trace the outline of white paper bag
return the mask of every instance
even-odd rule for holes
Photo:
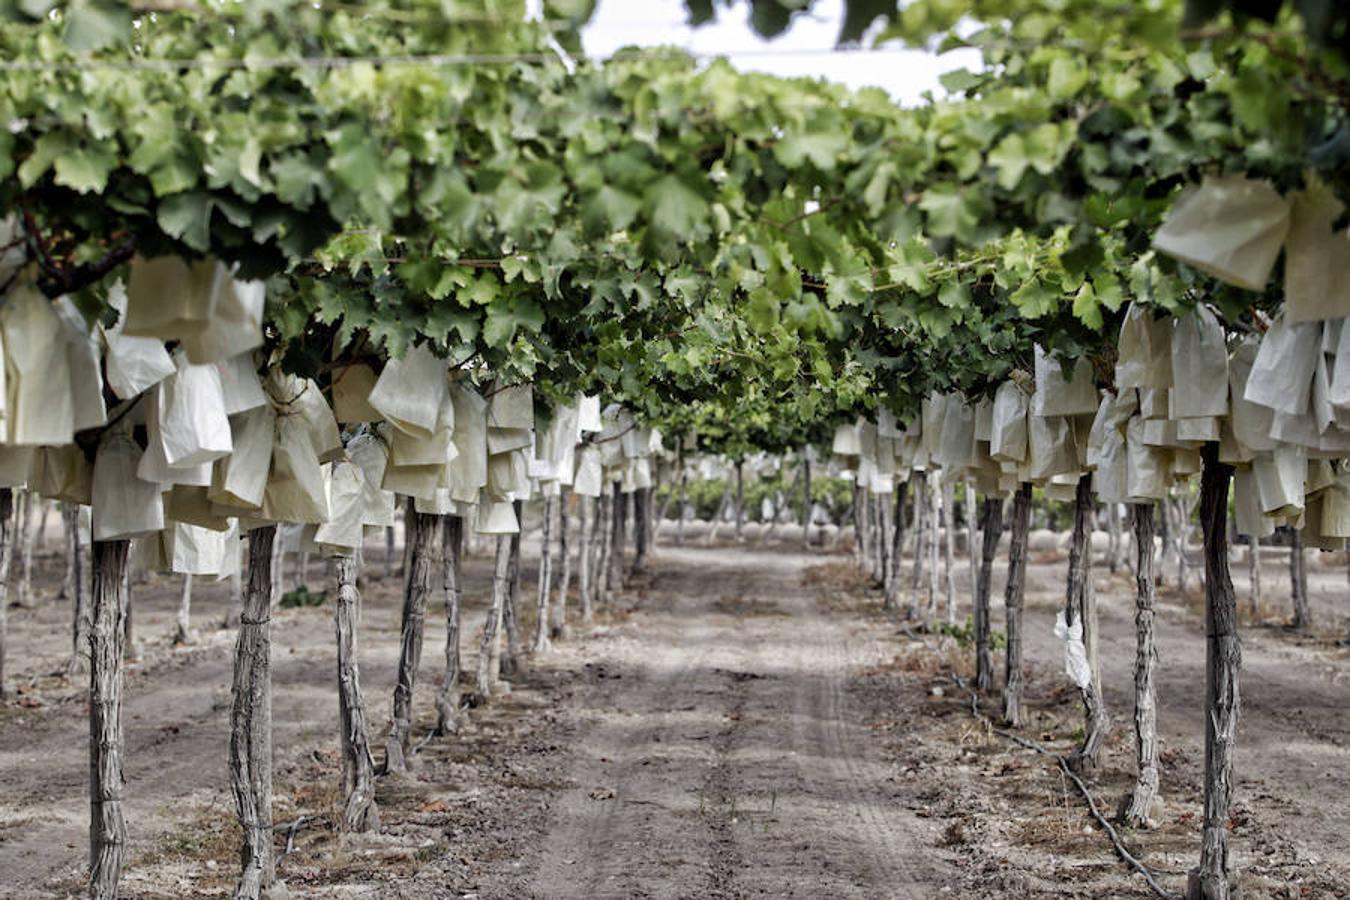
[[[506,453],[489,455],[487,469],[487,482],[486,489],[489,496],[498,499],[503,499],[515,493],[529,488],[527,453],[521,449]]]
[[[92,468],[82,448],[72,444],[58,446],[30,448],[32,464],[29,486],[40,495],[50,499],[79,504],[91,503],[92,491]]]
[[[103,394],[104,383],[102,373],[100,346],[80,312],[69,297],[62,297],[52,305],[65,328],[67,339],[67,362],[70,372],[74,426],[76,431],[99,427],[107,422],[107,412]]]
[[[481,534],[514,534],[519,532],[519,527],[512,502],[500,500],[496,501],[484,497],[478,505],[475,531]]]
[[[37,448],[29,446],[0,445],[0,487],[25,487],[31,479]]]
[[[1183,419],[1222,416],[1228,412],[1228,355],[1223,326],[1207,307],[1200,305],[1176,322],[1172,342],[1172,370],[1174,382],[1170,399],[1173,417]]]
[[[975,410],[960,394],[951,394],[945,400],[941,435],[932,461],[949,469],[960,469],[971,465],[974,461],[975,427]]]
[[[391,443],[391,461],[398,466],[446,465],[458,454],[452,439],[455,420],[454,404],[448,389],[442,397],[442,405],[436,428],[430,435],[412,435],[395,429]]]
[[[1281,319],[1274,323],[1263,336],[1248,378],[1244,397],[1249,401],[1289,415],[1301,415],[1308,411],[1317,358],[1321,351],[1321,327],[1318,323],[1292,324]]]
[[[1025,461],[1027,454],[1028,426],[1027,419],[1031,398],[1013,381],[1002,382],[996,392],[992,410],[990,453],[994,459],[1018,462]]]
[[[350,461],[340,460],[331,464],[329,487],[330,518],[316,527],[314,541],[330,555],[348,555],[360,549],[362,545],[365,504],[365,476],[362,468]]]
[[[1331,189],[1319,180],[1313,180],[1304,190],[1292,195],[1290,225],[1285,246],[1285,318],[1293,323],[1350,317],[1350,239],[1345,232],[1333,233],[1333,223],[1344,212],[1344,206]]]
[[[229,454],[232,449],[231,433],[220,374],[215,365],[192,365],[180,358],[178,371],[159,385],[158,420],[158,436],[166,463],[173,468],[182,468],[209,463]]]
[[[361,469],[363,474],[363,507],[362,522],[364,526],[379,527],[393,526],[396,518],[396,496],[382,487],[388,462],[388,447],[382,438],[371,432],[363,432],[354,436],[348,444],[347,449],[350,460]]]
[[[832,441],[832,451],[834,455],[847,457],[858,456],[861,451],[858,430],[856,422],[837,426]]]
[[[261,508],[270,468],[275,432],[276,414],[269,404],[230,416],[230,423],[233,452],[216,463],[211,490],[207,493],[213,503],[245,509],[257,510]]]
[[[261,406],[269,402],[256,367],[252,352],[246,352],[215,364],[220,377],[224,397],[225,409],[229,416]]]
[[[1263,514],[1256,476],[1250,467],[1241,467],[1234,470],[1233,501],[1237,532],[1250,538],[1264,538],[1274,534],[1276,525],[1275,519]]]
[[[380,421],[383,417],[368,401],[377,381],[377,377],[371,367],[363,363],[356,363],[336,368],[332,375],[332,394],[335,417],[339,423],[346,424]]]
[[[221,362],[260,347],[263,343],[262,322],[266,292],[264,283],[260,281],[243,282],[235,279],[232,268],[222,263],[217,263],[214,269],[211,287],[212,296],[209,302],[211,313],[205,327],[182,337],[182,347],[190,363],[202,365]]]
[[[1236,344],[1229,362],[1230,401],[1231,405],[1230,422],[1234,437],[1239,444],[1253,452],[1268,452],[1274,449],[1274,442],[1270,436],[1274,413],[1270,408],[1246,399],[1246,391],[1251,371],[1258,353],[1257,340],[1248,336]]]
[[[96,455],[92,476],[92,525],[94,541],[102,541],[139,537],[160,531],[164,526],[163,498],[158,484],[142,481],[136,474],[142,452],[129,433],[122,429],[114,429],[104,436]]]
[[[586,497],[601,497],[604,492],[603,466],[600,452],[595,446],[585,445],[576,453],[576,470],[572,486],[572,493]]]
[[[504,453],[526,448],[532,445],[534,433],[532,429],[522,428],[509,428],[487,427],[487,450],[488,454]],[[615,441],[616,446],[622,448],[622,441]]]
[[[272,454],[272,463],[264,493],[261,517],[270,521],[305,524],[319,524],[331,518],[324,469],[312,441],[309,427],[301,416],[294,414],[277,416]]]
[[[171,255],[148,259],[137,257],[132,261],[127,289],[127,315],[121,330],[124,335],[155,338],[162,341],[179,340],[202,333],[207,329],[214,311],[213,303],[219,298],[214,289],[218,263],[209,259],[190,262]]]
[[[454,406],[455,422],[452,439],[456,452],[447,469],[448,485],[453,500],[462,503],[476,503],[479,491],[487,482],[487,401],[470,387],[456,383],[450,386],[449,393]]]
[[[1164,223],[1155,235],[1153,245],[1156,249],[1230,284],[1256,291],[1264,290],[1289,228],[1289,205],[1269,184],[1239,176],[1206,176],[1199,189],[1183,194],[1175,203]]]
[[[210,501],[210,488],[180,485],[176,485],[164,493],[165,518],[167,522],[179,522],[220,532],[226,532],[232,527],[233,519],[224,513],[225,508]]]
[[[1304,481],[1307,469],[1306,452],[1303,447],[1287,444],[1279,444],[1271,454],[1258,455],[1251,464],[1256,478],[1262,511],[1267,515],[1280,516],[1297,515],[1305,506]]]
[[[447,373],[449,365],[424,345],[412,346],[402,359],[391,359],[386,365],[368,398],[369,404],[394,427],[415,436],[429,437],[439,422],[443,399],[448,389]]]
[[[1099,405],[1098,394],[1095,386],[1091,364],[1085,357],[1074,360],[1071,380],[1065,380],[1060,360],[1046,353],[1037,345],[1035,351],[1035,392],[1032,398],[1031,414],[1041,416],[1095,415]]]
[[[0,311],[0,330],[4,338],[7,443],[25,445],[57,445],[73,441],[75,425],[71,372],[67,351],[68,338],[65,327],[49,301],[28,284],[20,284],[12,289],[8,300]]]
[[[533,430],[535,416],[532,387],[528,384],[509,386],[495,386],[489,398],[487,425],[492,428],[519,429]]]
[[[161,534],[165,568],[174,573],[191,574],[195,576],[218,576],[229,573],[230,569],[227,546],[231,533],[212,530],[189,524],[171,522]]]
[[[1173,327],[1171,318],[1155,318],[1147,308],[1131,302],[1122,323],[1118,340],[1118,355],[1115,380],[1117,389],[1134,388],[1146,388],[1164,391],[1172,386],[1172,337]]]
[[[1077,474],[1079,470],[1078,453],[1071,421],[1064,417],[1049,417],[1030,415],[1028,419],[1028,480],[1040,480],[1063,474]]]
[[[600,399],[598,395],[592,396],[583,395],[578,398],[579,430],[587,433],[602,431],[602,425],[600,411]]]

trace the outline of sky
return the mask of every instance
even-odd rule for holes
[[[587,55],[602,58],[624,46],[675,45],[699,55],[726,55],[737,68],[785,76],[817,76],[855,88],[881,87],[906,106],[921,103],[923,92],[931,90],[938,98],[945,94],[937,78],[946,71],[963,67],[980,68],[978,51],[957,50],[939,56],[926,51],[891,48],[868,51],[835,51],[834,44],[842,18],[842,0],[817,0],[809,15],[797,16],[790,31],[768,42],[756,35],[747,22],[748,3],[740,3],[729,11],[718,5],[718,22],[691,29],[687,24],[684,0],[601,0],[591,23],[581,34]]]

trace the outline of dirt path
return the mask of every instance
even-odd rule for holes
[[[921,851],[935,839],[931,826],[897,804],[888,764],[874,752],[843,690],[853,671],[878,660],[879,648],[844,621],[821,618],[811,591],[801,585],[805,559],[763,553],[665,549],[657,576],[631,625],[612,630],[603,644],[603,663],[588,667],[588,685],[568,703],[573,713],[584,717],[568,774],[577,785],[557,798],[531,888],[540,897],[930,897],[950,875],[949,868]]]
[[[663,547],[646,573],[587,629],[530,664],[508,695],[471,713],[461,734],[425,743],[409,776],[377,782],[382,828],[368,835],[340,835],[330,826],[339,777],[331,606],[280,611],[275,620],[276,821],[304,820],[280,869],[294,897],[498,899],[659,897],[1144,897],[1144,885],[1118,862],[1050,763],[979,729],[946,672],[970,666],[970,649],[929,634],[922,643],[887,615],[845,556],[755,545]],[[227,602],[223,585],[198,586],[199,643],[183,650],[169,645],[177,582],[164,579],[136,590],[137,625],[147,653],[129,674],[126,723],[129,850],[123,896],[140,898],[219,897],[233,884],[237,835],[225,764],[232,633],[216,628]],[[1267,627],[1247,627],[1233,845],[1248,896],[1350,896],[1350,856],[1344,848],[1350,792],[1350,651]],[[83,680],[56,677],[68,644],[65,607],[45,600],[34,610],[10,610],[15,684],[24,691],[0,704],[0,866],[7,898],[79,894],[86,846],[87,731]],[[1176,888],[1195,857],[1199,808],[1203,639],[1192,601],[1164,593],[1159,627],[1164,806],[1158,830],[1126,835],[1133,849]],[[1050,628],[1061,597],[1064,561],[1048,554],[1033,560],[1028,585],[1029,735],[1062,750],[1072,746],[1081,715]],[[1103,620],[1103,669],[1116,725],[1092,789],[1109,810],[1131,782],[1132,583],[1097,572]],[[370,566],[359,639],[363,686],[378,749],[387,720],[399,631],[399,581]],[[440,604],[432,602],[415,706],[417,738],[430,732],[443,643]],[[489,579],[486,555],[467,561],[465,665],[471,672]]]

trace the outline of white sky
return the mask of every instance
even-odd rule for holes
[[[888,48],[874,51],[833,52],[833,48],[842,19],[842,0],[817,0],[810,14],[798,16],[788,32],[771,41],[762,40],[747,22],[749,3],[741,2],[728,11],[717,2],[718,22],[695,29],[687,25],[684,0],[601,0],[592,21],[581,36],[588,56],[604,57],[624,46],[676,45],[698,55],[726,55],[737,68],[785,76],[817,76],[855,88],[870,86],[885,88],[897,101],[910,106],[922,102],[922,92],[931,90],[938,98],[945,94],[937,77],[948,70],[964,67],[979,70],[979,53],[973,50],[957,50],[939,56],[925,51]]]

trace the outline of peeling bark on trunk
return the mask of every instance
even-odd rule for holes
[[[229,767],[239,823],[244,836],[241,849],[241,873],[234,895],[237,900],[260,897],[276,882],[273,850],[271,670],[270,617],[273,582],[271,567],[273,546],[278,526],[264,526],[249,532],[249,578],[234,657],[233,698],[229,744]]]
[[[812,473],[810,457],[804,455],[802,462],[803,485],[802,508],[802,539],[804,548],[809,548],[811,544],[810,531],[812,506],[813,502],[812,493]]]
[[[889,611],[898,610],[898,598],[901,573],[901,561],[904,533],[905,506],[909,486],[907,480],[899,483],[896,487],[892,531],[882,539],[890,540],[889,565],[884,590],[883,608]]]
[[[1108,550],[1107,557],[1108,569],[1111,574],[1115,574],[1118,569],[1121,550],[1121,542],[1120,513],[1118,503],[1106,503],[1106,513],[1108,532]]]
[[[1252,536],[1248,536],[1248,555],[1250,590],[1250,608],[1254,620],[1259,616],[1263,600],[1262,570],[1261,549],[1259,538]]]
[[[634,494],[634,531],[635,553],[632,569],[634,573],[641,571],[645,565],[649,550],[650,530],[650,516],[652,505],[652,493],[651,488],[639,488]]]
[[[1154,821],[1159,789],[1158,744],[1156,724],[1157,714],[1154,675],[1157,656],[1154,640],[1154,606],[1155,594],[1153,581],[1154,511],[1151,502],[1134,505],[1134,531],[1136,549],[1136,601],[1135,722],[1135,740],[1137,775],[1132,795],[1122,817],[1125,823],[1133,827],[1149,827]]]
[[[969,478],[964,481],[964,501],[967,536],[967,553],[970,572],[970,580],[972,595],[978,578],[978,562],[975,548],[979,545],[977,505],[974,484]]]
[[[180,596],[180,603],[176,619],[176,630],[174,640],[175,644],[186,645],[192,643],[190,621],[192,586],[193,579],[191,574],[184,574]]]
[[[385,577],[388,579],[393,577],[394,571],[395,537],[395,529],[393,525],[390,525],[385,528],[385,547],[384,570]]]
[[[874,496],[875,520],[873,542],[875,546],[873,580],[884,589],[889,569],[889,561],[890,543],[888,539],[891,532],[891,511],[889,495],[879,494]]]
[[[569,530],[570,532],[569,498],[565,488],[559,499],[559,518],[558,553],[561,564],[561,573],[557,599],[551,612],[551,636],[556,639],[565,639],[567,632],[567,602],[571,584],[573,567],[570,551]]]
[[[1002,499],[998,497],[986,497],[982,504],[980,525],[983,536],[981,559],[974,600],[974,623],[976,654],[976,688],[980,691],[987,691],[993,688],[994,670],[991,635],[991,592],[993,563],[1002,530]]]
[[[89,896],[95,900],[109,900],[116,897],[128,837],[121,805],[124,799],[122,706],[124,679],[122,642],[125,634],[121,620],[128,592],[126,575],[130,541],[95,541],[93,548],[92,619],[90,630],[90,730],[89,753],[90,791],[90,853]],[[0,516],[8,523],[8,488],[0,496]]]
[[[124,611],[122,617],[124,633],[123,642],[123,651],[124,659],[136,659],[140,657],[139,649],[136,645],[134,639],[133,612],[133,604],[130,589],[131,578],[130,580],[131,568],[129,563],[124,569],[124,585],[126,594],[123,606]]]
[[[1157,501],[1157,512],[1162,514],[1155,519],[1161,549],[1161,553],[1157,563],[1157,569],[1155,573],[1155,587],[1163,587],[1166,583],[1166,567],[1167,557],[1170,551],[1170,515],[1166,499]]]
[[[1103,698],[1098,660],[1098,618],[1091,576],[1091,517],[1092,513],[1091,474],[1080,476],[1076,491],[1073,532],[1069,557],[1069,574],[1066,592],[1065,621],[1070,625],[1080,620],[1091,680],[1087,687],[1080,690],[1085,714],[1083,743],[1066,760],[1072,769],[1079,774],[1097,767],[1102,746],[1109,731],[1109,722]]]
[[[853,513],[855,533],[854,548],[856,562],[861,572],[867,572],[868,552],[868,546],[866,520],[866,492],[862,485],[855,479],[853,490]]]
[[[1206,574],[1206,616],[1207,636],[1204,813],[1200,864],[1189,874],[1187,900],[1226,900],[1233,895],[1228,880],[1230,865],[1226,831],[1233,790],[1233,761],[1240,704],[1239,687],[1241,652],[1236,619],[1236,599],[1230,576],[1224,522],[1233,467],[1218,462],[1218,445],[1210,442],[1202,449],[1201,512]]]
[[[611,555],[613,536],[613,523],[615,502],[612,493],[607,492],[597,499],[597,534],[596,539],[597,547],[596,564],[594,572],[596,583],[596,600],[601,603],[606,603],[611,586],[612,573],[609,560]]]
[[[928,578],[926,618],[930,623],[936,620],[936,610],[938,589],[939,527],[940,521],[938,505],[940,478],[929,483],[928,500],[929,504],[928,515],[929,530],[928,539]]]
[[[522,564],[521,547],[524,525],[522,501],[515,501],[516,519],[520,526],[519,530],[510,536],[509,547],[508,587],[503,610],[502,621],[504,634],[500,646],[499,660],[496,670],[501,677],[509,678],[520,670],[522,648],[520,630],[520,586],[522,578]]]
[[[1022,660],[1023,642],[1023,620],[1025,577],[1027,565],[1027,548],[1032,496],[1032,484],[1023,482],[1015,494],[1009,523],[1010,533],[1008,576],[1005,592],[1006,634],[1005,683],[1003,693],[1003,719],[1011,727],[1020,727],[1023,722],[1024,673]]]
[[[461,615],[462,593],[461,580],[463,549],[464,519],[456,515],[447,515],[443,521],[442,565],[446,620],[445,668],[436,703],[438,719],[435,732],[439,735],[455,733],[459,727],[461,699],[459,682],[461,667]]]
[[[78,530],[79,504],[62,501],[60,507],[62,526],[65,568],[61,585],[57,599],[68,600],[74,599],[77,581],[76,570],[80,548]]]
[[[284,526],[278,526],[271,552],[271,577],[270,600],[273,610],[277,607],[285,593],[283,576],[285,557],[285,537]]]
[[[494,679],[494,658],[498,656],[499,635],[505,604],[510,588],[510,571],[511,543],[509,535],[499,535],[497,540],[490,606],[486,618],[480,645],[477,670],[476,689],[479,702],[485,704],[490,701]]]
[[[911,592],[908,619],[919,619],[920,586],[922,581],[926,551],[927,527],[927,472],[917,472],[915,476],[914,507],[915,511],[914,522],[914,539]]]
[[[735,465],[735,535],[737,542],[744,542],[743,528],[744,520],[744,492],[743,461],[738,460]]]
[[[627,534],[627,502],[619,483],[615,482],[613,489],[611,540],[609,550],[609,561],[610,567],[608,585],[611,590],[622,590],[624,583],[623,567]]]
[[[343,763],[342,786],[344,797],[341,830],[363,832],[379,829],[379,817],[374,795],[375,767],[370,744],[370,731],[360,686],[357,633],[360,616],[360,596],[357,584],[358,560],[354,557],[339,557],[334,560],[336,586],[335,621],[337,648],[337,670],[341,750]]]
[[[943,507],[942,520],[945,533],[944,540],[944,588],[948,622],[952,624],[956,623],[956,598],[954,578],[954,517],[952,508],[954,503],[954,484],[949,480],[945,480],[942,499]],[[988,593],[986,589],[985,600],[987,610],[988,604]],[[974,544],[971,544],[970,554],[974,554]],[[992,678],[992,668],[989,676]]]
[[[403,596],[400,651],[397,680],[393,695],[391,717],[386,745],[385,773],[402,773],[408,769],[411,741],[413,695],[423,646],[426,607],[436,560],[436,545],[440,516],[415,512],[413,499],[408,497],[405,520],[405,537],[409,552]]]
[[[550,647],[549,629],[550,630],[549,616],[552,588],[552,525],[554,506],[554,497],[543,497],[543,516],[540,554],[538,570],[536,605],[536,629],[532,648],[534,653],[542,653]]]
[[[593,535],[594,521],[598,513],[599,500],[581,496],[579,502],[581,520],[579,530],[578,564],[579,599],[581,607],[581,619],[583,623],[591,622],[593,615],[593,602],[592,563],[595,553]]]
[[[20,576],[18,581],[15,601],[18,606],[27,608],[32,605],[32,563],[35,533],[33,520],[36,514],[36,496],[32,490],[24,488],[19,508],[18,542],[21,562]]]
[[[79,504],[62,503],[62,514],[67,533],[67,555],[66,578],[69,584],[67,597],[72,600],[72,653],[66,669],[67,674],[74,674],[85,670],[89,649],[90,615],[89,610],[89,596],[84,571],[84,555],[78,539]],[[0,605],[4,602],[3,591],[0,591]],[[73,549],[70,543],[73,537]]]
[[[1308,584],[1306,570],[1306,558],[1302,533],[1297,527],[1291,528],[1290,561],[1291,596],[1293,611],[1292,627],[1302,630],[1310,628],[1314,624],[1308,596]]]

